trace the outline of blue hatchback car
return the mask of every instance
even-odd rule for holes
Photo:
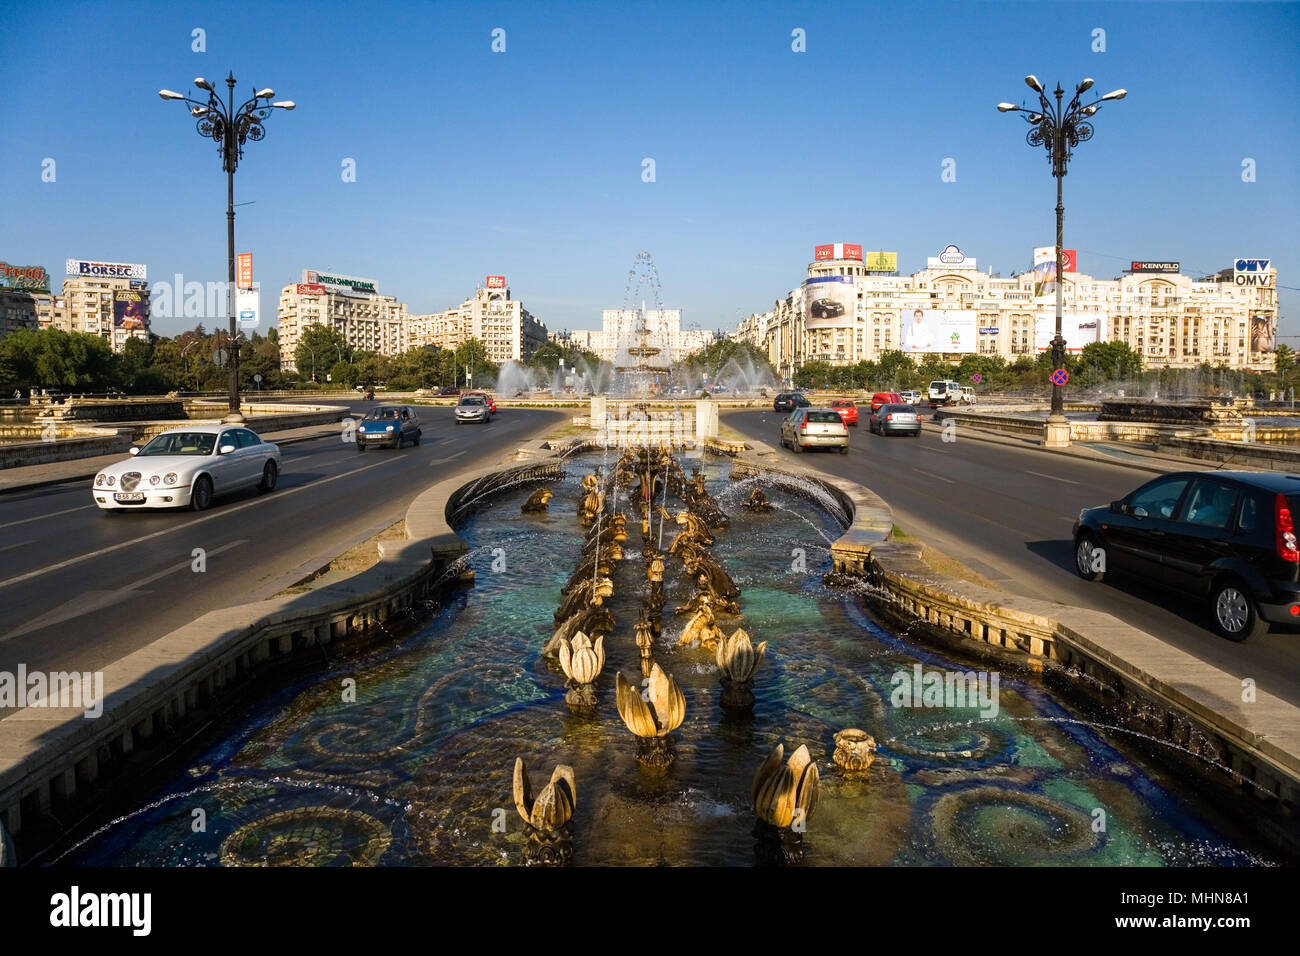
[[[415,409],[407,405],[380,405],[371,409],[357,427],[356,440],[358,451],[363,451],[369,447],[386,447],[399,448],[406,442],[419,446],[421,437],[421,426]]]

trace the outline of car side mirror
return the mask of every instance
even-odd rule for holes
[[[219,452],[222,455],[224,455],[232,453],[236,450],[236,446],[227,444],[220,447]]]
[[[140,446],[132,446],[129,450],[129,454],[133,456],[137,455],[140,451]]]

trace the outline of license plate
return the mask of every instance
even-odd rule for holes
[[[115,501],[129,502],[134,501],[141,501],[145,500],[145,494],[140,492],[133,493],[117,493],[113,496]]]

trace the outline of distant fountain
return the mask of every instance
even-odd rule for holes
[[[513,360],[509,360],[502,365],[497,376],[496,392],[498,396],[506,398],[530,396],[532,388],[532,373],[528,368]]]

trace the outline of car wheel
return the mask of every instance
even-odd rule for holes
[[[360,453],[365,451],[365,444],[361,440],[356,442],[357,447],[357,451]]]
[[[793,453],[798,454],[802,453],[804,450],[803,446],[799,443],[798,438],[791,439],[791,449]]]
[[[1097,542],[1093,535],[1087,532],[1081,532],[1075,540],[1075,565],[1077,573],[1086,580],[1099,582],[1104,579],[1105,569],[1105,551]]]
[[[211,478],[205,475],[196,479],[192,491],[190,504],[193,511],[204,511],[211,505],[213,494],[213,488]]]
[[[1215,629],[1220,636],[1235,642],[1241,642],[1250,637],[1261,637],[1269,631],[1269,624],[1259,617],[1254,603],[1245,584],[1238,578],[1227,578],[1217,584],[1213,592],[1211,609]]]
[[[418,429],[414,437],[413,442],[414,446],[419,446],[421,439],[421,433]]]
[[[848,445],[843,445],[845,446],[840,446],[839,451],[841,455],[847,455],[849,451]]]
[[[262,477],[261,481],[258,486],[258,490],[264,493],[267,493],[275,490],[278,479],[278,467],[273,460],[268,460],[264,465]]]

